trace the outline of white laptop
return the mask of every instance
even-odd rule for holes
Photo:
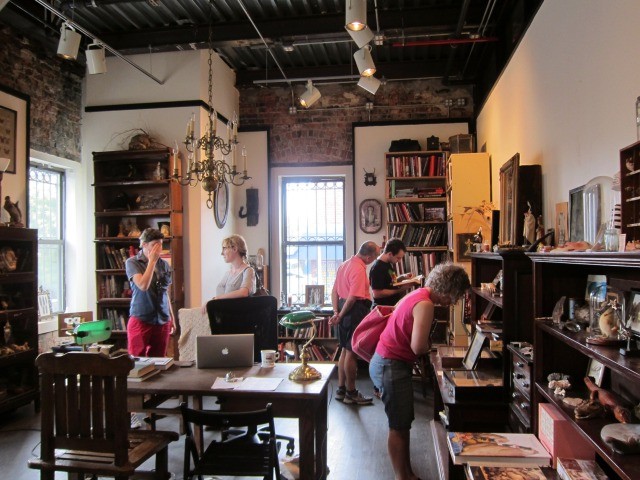
[[[254,334],[222,334],[220,335],[196,336],[196,364],[197,368],[224,368],[249,367],[253,365],[254,355]]]

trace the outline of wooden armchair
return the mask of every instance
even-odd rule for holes
[[[41,470],[41,479],[54,480],[55,471],[67,471],[70,478],[84,478],[84,474],[91,474],[126,479],[144,462],[155,455],[157,464],[151,478],[168,479],[168,444],[178,439],[178,434],[173,432],[145,431],[130,431],[130,415],[127,410],[127,375],[135,363],[127,354],[112,359],[99,353],[71,352],[62,355],[51,353],[41,354],[36,360],[40,375],[41,403],[41,457],[29,461],[29,467]]]

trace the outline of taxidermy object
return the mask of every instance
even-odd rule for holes
[[[602,404],[605,408],[613,412],[616,419],[621,423],[630,423],[634,417],[631,412],[624,404],[626,403],[622,399],[613,393],[598,386],[592,381],[590,377],[585,377],[584,381],[587,387],[591,392],[591,397],[592,401],[595,400]]]
[[[247,204],[247,209],[245,214],[244,211],[244,207],[240,207],[239,214],[239,218],[247,218],[247,226],[256,226],[259,221],[259,195],[258,197],[259,190],[255,188],[249,188],[246,190]]]
[[[616,314],[613,307],[607,307],[605,311],[601,314],[598,321],[599,325],[602,335],[608,338],[614,337],[618,332],[618,323]]]
[[[375,168],[373,172],[368,172],[364,169],[363,169],[365,173],[364,178],[364,182],[365,186],[375,186],[377,183],[377,178],[375,174]]]
[[[146,210],[165,209],[169,208],[169,201],[167,193],[149,194],[144,193],[139,195],[136,199],[137,208],[140,210]]]
[[[150,136],[145,133],[134,135],[131,139],[129,143],[129,150],[143,150],[151,148],[152,142]]]
[[[16,203],[11,202],[10,196],[6,196],[3,208],[9,213],[10,219],[9,226],[24,227],[24,225],[22,222],[22,213],[18,205],[19,202],[14,202]]]
[[[597,392],[592,399],[587,402],[582,404],[575,408],[574,415],[576,419],[588,419],[601,417],[605,415],[606,411],[605,407],[597,400]]]

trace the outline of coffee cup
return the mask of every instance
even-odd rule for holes
[[[274,350],[261,350],[261,368],[271,368],[275,366],[275,362],[279,357],[279,353]]]

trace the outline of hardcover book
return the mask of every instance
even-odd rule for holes
[[[609,478],[594,460],[583,460],[564,458],[557,458],[557,472],[560,479],[565,480],[608,480]]]
[[[507,467],[518,466],[522,467],[549,466],[551,457],[536,437],[532,434],[496,433],[482,433],[448,432],[447,442],[454,465],[461,465],[466,463],[472,466],[492,466]]]
[[[147,363],[154,365],[156,369],[163,370],[168,370],[173,364],[175,360],[171,357],[139,357],[139,361]]]
[[[467,465],[467,475],[470,480],[557,480],[558,478],[556,471],[549,467],[503,467],[473,466]]]
[[[152,371],[156,369],[155,364],[146,361],[136,360],[133,369],[129,371],[128,377],[130,378],[141,377]]]
[[[145,374],[141,376],[129,376],[128,375],[127,380],[133,382],[140,382],[144,381],[157,374],[161,372],[160,371],[154,367],[149,371]]]

